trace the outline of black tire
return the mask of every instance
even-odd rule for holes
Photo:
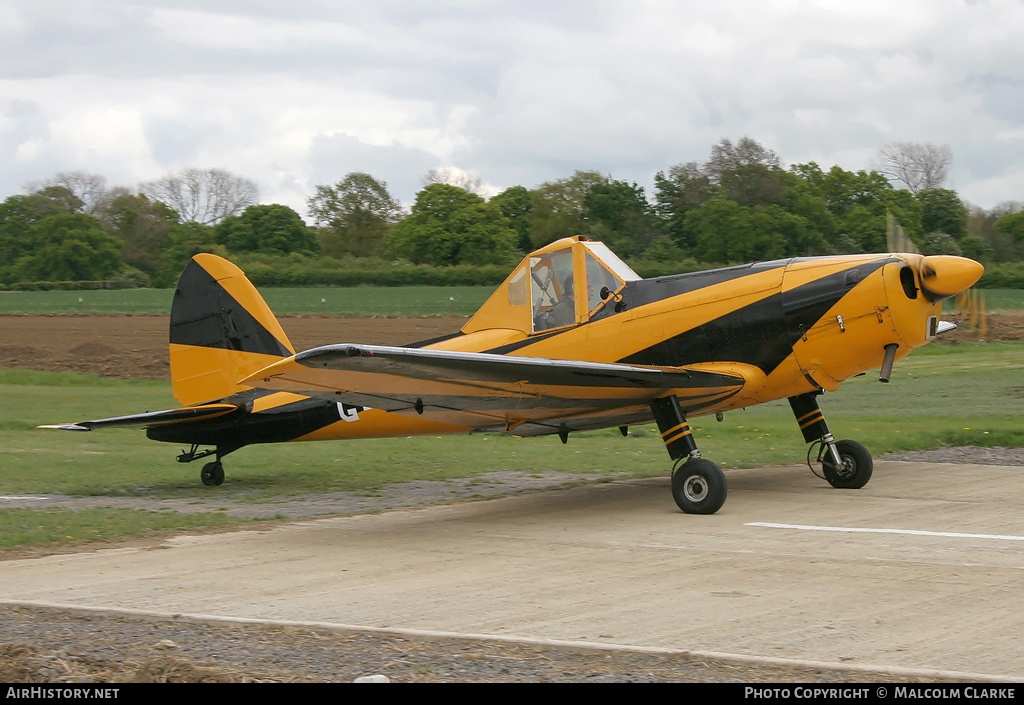
[[[676,503],[683,512],[690,514],[701,514],[708,515],[716,513],[725,502],[727,495],[727,483],[724,473],[717,465],[705,459],[698,458],[689,460],[674,472],[672,478],[672,492]]]
[[[873,461],[871,455],[864,445],[852,440],[841,440],[836,443],[837,450],[843,463],[841,467],[836,467],[830,459],[827,448],[822,463],[822,467],[825,478],[834,488],[847,489],[859,489],[865,486],[871,478],[873,470]]]
[[[207,463],[203,468],[201,472],[201,479],[204,485],[211,486],[219,486],[224,482],[225,476],[222,464],[218,461]]]

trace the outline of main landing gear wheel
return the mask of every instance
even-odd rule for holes
[[[225,474],[221,461],[216,461],[205,464],[201,471],[201,479],[204,485],[211,486],[219,486],[224,482]]]
[[[675,470],[672,476],[672,490],[674,499],[681,510],[686,513],[711,515],[718,511],[725,502],[727,495],[727,485],[724,473],[719,467],[710,461],[700,458],[692,458]]]
[[[830,459],[830,454],[826,447],[822,461],[822,467],[825,479],[835,488],[848,489],[859,489],[865,486],[871,478],[873,470],[873,460],[865,446],[858,442],[850,440],[836,441],[836,447],[843,465],[837,467]]]

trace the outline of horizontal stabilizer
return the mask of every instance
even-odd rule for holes
[[[37,428],[82,431],[90,431],[96,428],[102,428],[140,426],[147,427],[162,424],[186,422],[201,419],[207,419],[225,415],[237,410],[240,406],[233,404],[217,403],[199,406],[145,413],[141,414],[86,421],[70,424],[41,425]]]

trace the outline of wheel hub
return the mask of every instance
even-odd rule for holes
[[[708,494],[708,486],[704,478],[698,475],[687,477],[683,485],[683,492],[686,498],[692,502],[699,502],[706,498]]]
[[[856,462],[849,456],[842,456],[842,465],[836,468],[836,474],[841,478],[846,479],[852,477],[856,471]]]

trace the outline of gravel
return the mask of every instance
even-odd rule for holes
[[[890,453],[878,458],[878,460],[936,463],[970,464],[1010,466],[1024,466],[1024,448],[1017,448],[966,446],[917,451]]]
[[[787,682],[816,683],[855,682],[962,682],[965,677],[924,672],[888,672],[719,658],[689,652],[656,653],[625,649],[577,647],[473,638],[430,637],[405,634],[295,626],[224,623],[18,605],[0,605],[0,683],[247,682],[350,682],[362,677],[383,676],[389,682]]]
[[[537,472],[503,471],[444,481],[416,481],[388,484],[375,491],[339,491],[277,496],[270,500],[248,498],[244,492],[234,493],[231,499],[189,497],[181,499],[163,499],[141,496],[75,496],[56,494],[0,496],[0,507],[83,509],[100,508],[166,510],[189,514],[215,511],[222,515],[254,519],[298,519],[379,512],[472,500],[489,499],[562,488],[585,482],[607,481],[618,476],[614,473],[596,474],[568,473],[551,471]]]

